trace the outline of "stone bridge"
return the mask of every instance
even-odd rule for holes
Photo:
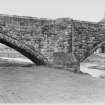
[[[99,46],[100,43],[105,42],[105,30],[103,25],[96,23],[84,21],[79,21],[68,18],[62,18],[54,20],[42,19],[41,17],[40,19],[36,18],[28,17],[16,16],[0,15],[0,43],[4,44],[16,50],[25,56],[38,65],[55,64],[55,63],[59,65],[66,65],[65,61],[69,67],[75,67],[72,65],[77,65],[77,67],[79,66],[80,62],[82,62],[96,50],[97,46]]]

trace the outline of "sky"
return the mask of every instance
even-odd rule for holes
[[[43,18],[54,18],[52,19],[58,18],[67,17],[79,20],[91,21],[96,22],[100,21],[105,15],[105,0],[0,0],[0,14],[18,15],[23,16],[29,16]]]

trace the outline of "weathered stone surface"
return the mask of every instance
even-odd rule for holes
[[[85,59],[91,54],[92,49],[102,42],[105,41],[105,30],[102,25],[95,23],[90,22],[73,20],[68,18],[63,18],[54,20],[42,19],[35,18],[29,17],[12,16],[4,15],[0,15],[0,42],[15,49],[30,59],[34,62],[38,64],[43,64],[52,63],[50,64],[59,63],[61,58],[53,57],[56,55],[53,54],[58,54],[64,53],[65,60],[62,57],[60,61],[67,62],[68,67],[72,67],[74,63],[77,65]],[[72,59],[74,56],[76,60]],[[58,58],[60,59],[58,60],[57,60]],[[66,64],[65,62],[64,66]],[[21,52],[20,50],[21,48]]]

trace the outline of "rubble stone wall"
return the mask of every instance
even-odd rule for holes
[[[72,66],[74,61],[75,63],[76,64],[82,62],[84,59],[90,55],[91,50],[101,42],[105,40],[105,33],[103,27],[102,29],[102,25],[98,25],[100,24],[90,22],[73,20],[69,18],[63,18],[52,20],[45,19],[41,19],[29,17],[12,16],[4,15],[0,15],[0,32],[6,33],[10,37],[16,38],[18,40],[18,44],[20,42],[25,43],[25,45],[28,45],[33,51],[34,53],[34,50],[39,52],[44,55],[43,56],[47,58],[50,63],[58,63],[58,65],[60,61],[63,66],[62,61],[65,63],[67,60],[67,65]],[[56,59],[57,61],[54,60]],[[69,59],[69,64],[68,62]],[[57,58],[58,56],[58,60]]]
[[[104,26],[95,23],[87,22],[78,21],[74,21],[73,24],[73,33],[74,31],[73,36],[74,37],[72,41],[73,43],[72,42],[73,51],[72,51],[76,56],[79,61],[80,62],[81,62],[89,56],[91,55],[91,53],[92,49],[98,45],[100,43],[104,41],[105,41],[105,32],[103,28],[102,27]]]

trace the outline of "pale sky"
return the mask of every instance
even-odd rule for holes
[[[42,18],[42,17],[47,18],[52,18],[67,17],[79,20],[94,21],[99,21],[104,17],[105,11],[105,0],[0,0],[0,14],[5,14],[25,16],[30,16]]]

